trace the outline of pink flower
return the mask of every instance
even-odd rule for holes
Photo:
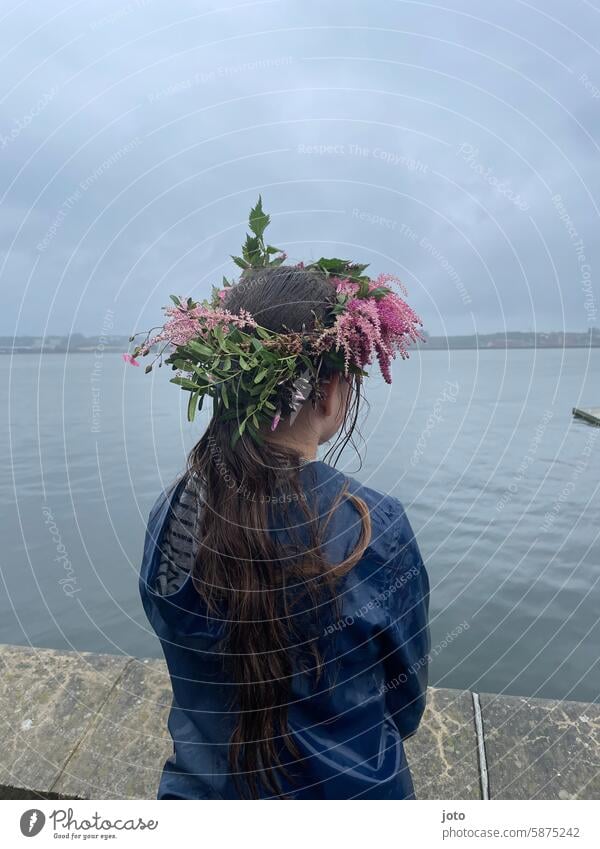
[[[396,284],[406,297],[408,294],[407,290],[403,282],[396,276],[390,273],[381,273],[372,284],[371,288],[388,287],[390,283]]]
[[[336,293],[345,295],[354,296],[357,292],[359,288],[359,284],[355,281],[353,281],[348,278],[338,278],[336,284]]]
[[[218,291],[218,296],[221,301],[224,300],[227,294],[227,289],[225,288]]]
[[[131,354],[127,353],[123,353],[122,356],[124,361],[134,366],[140,366],[140,364]]]
[[[351,364],[362,369],[372,363],[374,356],[378,360],[383,378],[387,383],[391,383],[391,361],[398,352],[404,358],[408,357],[407,345],[410,340],[415,341],[422,336],[416,327],[422,322],[409,305],[393,292],[390,291],[380,299],[352,297],[346,303],[344,312],[340,313],[335,323],[336,347],[343,352],[346,375]],[[337,284],[336,289],[350,295],[352,282],[347,280]],[[371,284],[370,289],[379,288],[392,279],[392,275],[380,275],[377,281],[377,286]]]
[[[226,333],[231,325],[243,328],[253,328],[257,326],[253,317],[247,311],[241,310],[239,314],[233,314],[225,309],[215,309],[198,304],[192,307],[184,306],[173,306],[167,307],[163,310],[169,319],[158,334],[148,339],[140,349],[142,355],[146,354],[155,343],[163,342],[174,347],[182,346],[194,339],[202,339],[204,333],[218,326]]]
[[[278,411],[277,412],[273,418],[271,426],[271,431],[274,431],[277,427],[280,421],[281,417],[281,413],[282,412]]]

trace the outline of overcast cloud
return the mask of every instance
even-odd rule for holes
[[[260,191],[272,221],[268,236],[294,260],[339,256],[370,263],[371,272],[393,271],[405,281],[410,299],[430,333],[487,332],[500,329],[581,330],[600,323],[596,270],[599,264],[600,10],[590,2],[392,2],[388,0],[321,3],[309,0],[232,3],[174,2],[36,2],[2,3],[0,137],[2,334],[101,333],[109,315],[113,332],[125,334],[157,323],[170,293],[201,296],[235,268],[228,256],[240,250],[248,211]]]

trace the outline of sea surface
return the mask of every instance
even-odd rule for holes
[[[396,362],[392,387],[373,375],[367,393],[370,408],[362,426],[362,469],[353,450],[347,451],[338,466],[371,486],[401,498],[420,546],[431,579],[432,685],[595,702],[600,697],[600,430],[573,419],[572,406],[600,406],[600,350],[414,351],[409,360]],[[162,369],[149,374],[124,364],[117,353],[0,356],[1,457],[0,642],[161,657],[159,644],[148,626],[138,595],[137,578],[147,515],[159,492],[183,468],[186,453],[201,433],[205,418],[189,425],[185,417],[186,395],[168,382],[172,372]]]

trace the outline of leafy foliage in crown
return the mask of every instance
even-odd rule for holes
[[[320,373],[324,366],[349,374],[367,376],[364,367],[377,357],[386,382],[391,382],[390,362],[397,352],[407,358],[406,343],[423,337],[416,328],[422,322],[411,308],[389,288],[388,282],[401,283],[393,275],[381,274],[375,282],[364,273],[368,266],[337,258],[322,258],[307,265],[300,263],[298,267],[317,272],[331,279],[335,294],[330,316],[324,324],[317,321],[313,330],[276,332],[259,325],[251,314],[243,311],[233,314],[226,309],[227,290],[235,284],[223,277],[223,288],[213,287],[211,298],[200,302],[171,295],[173,305],[164,309],[168,318],[158,334],[147,333],[143,342],[123,357],[134,365],[139,365],[136,358],[155,352],[154,361],[145,369],[151,371],[155,363],[170,365],[178,374],[170,381],[189,393],[188,418],[191,422],[207,398],[213,399],[213,414],[224,420],[236,419],[237,427],[233,433],[233,444],[246,432],[260,442],[262,425],[267,422],[274,430],[285,415],[293,420],[304,400],[320,397]],[[257,203],[249,212],[249,230],[240,255],[231,258],[242,270],[241,279],[252,270],[279,267],[286,259],[285,252],[265,242],[264,234],[271,217],[264,212],[260,195]]]

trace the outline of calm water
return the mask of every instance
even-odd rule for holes
[[[370,413],[362,428],[366,446],[362,471],[351,451],[340,466],[370,485],[401,497],[413,525],[432,580],[432,684],[496,692],[597,701],[600,691],[600,542],[599,538],[600,430],[572,420],[572,406],[600,405],[600,350],[422,352],[396,365],[393,388],[374,380],[369,389]],[[137,593],[137,574],[147,513],[159,491],[180,468],[203,423],[186,423],[183,393],[168,383],[169,371],[149,375],[124,365],[118,355],[0,356],[2,477],[0,486],[2,534],[0,601],[0,641],[49,647],[161,656],[158,642],[149,631]]]

